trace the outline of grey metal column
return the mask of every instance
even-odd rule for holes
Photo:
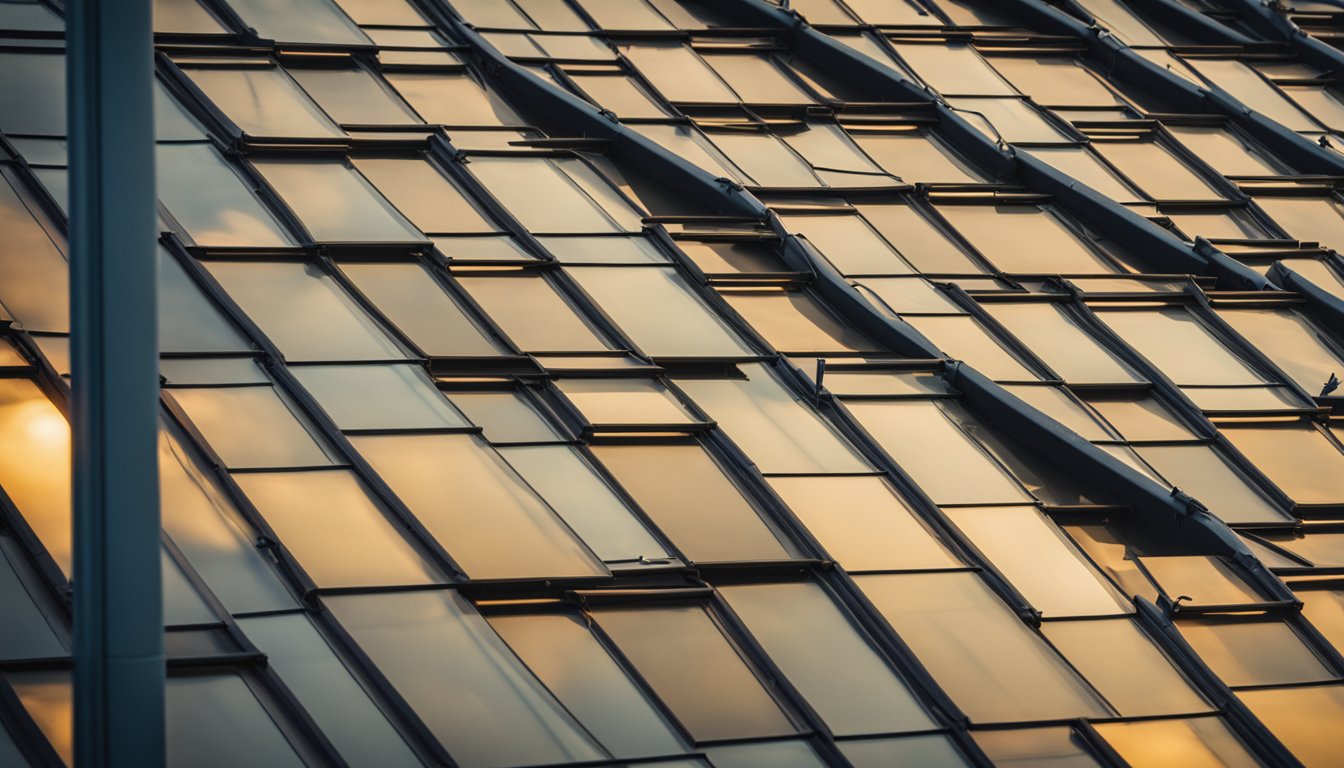
[[[165,668],[161,587],[157,436],[158,412],[153,75],[151,0],[72,0],[67,3],[67,95],[70,166],[70,202],[74,504],[75,756],[78,766],[162,766],[165,760],[164,703]]]

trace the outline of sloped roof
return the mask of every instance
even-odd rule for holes
[[[1249,0],[792,0],[428,0],[156,0],[163,523],[169,662],[169,750],[173,764],[554,766],[1331,765],[1344,750],[1344,449],[1333,430],[1344,357],[1344,155],[1337,5],[1315,1],[1273,10]],[[70,761],[68,360],[62,19],[39,2],[3,2],[0,6],[0,298],[7,321],[0,353],[0,765]]]

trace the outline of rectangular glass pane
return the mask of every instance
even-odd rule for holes
[[[1238,696],[1258,719],[1285,745],[1302,764],[1310,766],[1327,766],[1337,760],[1344,743],[1337,724],[1344,719],[1344,686],[1333,685],[1298,688],[1250,690],[1238,692]]]
[[[423,352],[431,357],[485,357],[503,354],[504,349],[485,335],[436,281],[423,265],[416,263],[350,263],[340,265],[340,270],[366,298]]]
[[[1045,622],[1041,625],[1043,634],[1123,716],[1190,714],[1209,711],[1211,707],[1136,623],[1128,618],[1094,620]]]
[[[388,72],[386,78],[414,109],[429,123],[457,126],[487,126],[520,125],[524,122],[494,91],[485,89],[466,73],[420,72]]]
[[[947,573],[857,576],[854,580],[943,688],[974,722],[1109,716],[1111,711],[1037,634],[1027,627],[974,573]]]
[[[1071,231],[1058,219],[1042,208],[1025,205],[941,205],[937,209],[978,251],[1003,272],[1022,274],[1082,274],[1115,273],[1117,269],[1092,251],[1081,237]]]
[[[1265,618],[1256,620],[1216,617],[1183,620],[1177,623],[1180,633],[1202,660],[1230,687],[1242,686],[1303,683],[1331,680],[1337,678],[1304,642],[1286,621]]]
[[[510,766],[604,759],[604,753],[519,660],[467,601],[454,592],[439,591],[327,597],[324,603],[447,750],[457,764],[469,768],[502,768]]]
[[[190,67],[184,69],[192,81],[246,136],[323,139],[343,139],[346,135],[317,106],[279,66],[266,64],[261,66],[254,65],[235,69],[215,67]]]
[[[458,282],[521,350],[533,352],[568,352],[604,350],[609,348],[550,282],[539,276],[519,274],[515,276],[458,276]]]
[[[1142,378],[1114,354],[1107,350],[1068,314],[1052,303],[984,303],[987,312],[1069,384],[1140,383]]]
[[[440,582],[443,576],[412,547],[350,471],[343,470],[250,473],[233,476],[278,537],[319,587],[393,586]]]
[[[359,436],[352,438],[355,447],[400,499],[469,576],[476,579],[605,575],[606,570],[600,563],[498,454],[474,436],[459,434]]]
[[[302,222],[315,241],[350,242],[422,242],[424,236],[348,165],[342,162],[282,159],[254,160],[255,166]]]
[[[1261,426],[1225,427],[1221,431],[1241,453],[1292,499],[1300,504],[1330,504],[1344,501],[1344,457],[1334,443],[1319,429],[1303,424],[1282,424]]]
[[[160,144],[156,149],[157,195],[177,222],[197,244],[206,246],[287,247],[295,244],[271,213],[264,208],[252,190],[253,185],[242,178],[210,144]]]
[[[928,729],[935,724],[905,684],[854,627],[851,620],[817,583],[806,582],[719,587],[719,592],[780,669],[837,736]],[[827,664],[817,664],[819,659],[827,659]]]
[[[828,354],[881,351],[881,347],[856,329],[831,313],[809,294],[801,291],[766,288],[750,290],[721,290],[720,293],[732,308],[736,311],[775,348],[785,353],[815,353]]]
[[[1255,768],[1261,765],[1220,717],[1203,717],[1199,718],[1100,723],[1093,725],[1107,743],[1133,768],[1159,768],[1177,762],[1181,765],[1202,768]]]
[[[173,389],[171,395],[226,466],[232,469],[316,466],[332,464],[332,459],[298,419],[287,402],[271,386]]]
[[[469,427],[469,423],[447,400],[418,365],[382,365],[334,366],[294,366],[290,370],[341,430],[376,429],[441,429]]]
[[[399,211],[424,232],[433,233],[476,233],[493,232],[497,229],[461,189],[434,166],[419,158],[368,157],[355,159],[355,166]]]
[[[293,68],[288,71],[334,121],[343,124],[372,125],[395,125],[418,124],[422,122],[400,98],[371,73],[353,66],[346,68]]]
[[[1181,489],[1207,506],[1214,515],[1228,523],[1251,522],[1274,522],[1289,519],[1267,497],[1232,467],[1212,447],[1205,445],[1151,445],[1135,448],[1139,455],[1172,485]]]
[[[797,730],[704,609],[696,604],[649,608],[606,608],[593,611],[598,623],[666,705],[697,741],[713,739],[792,735]]]
[[[1320,394],[1332,375],[1344,370],[1344,359],[1325,341],[1326,335],[1301,313],[1291,309],[1238,309],[1234,310],[1219,310],[1219,315],[1269,359],[1309,393],[1315,395]]]

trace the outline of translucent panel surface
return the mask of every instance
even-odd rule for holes
[[[341,430],[370,429],[444,429],[470,426],[466,419],[453,408],[419,366],[409,365],[361,366],[297,366],[290,369]]]
[[[0,625],[0,659],[44,658],[65,655],[67,650],[26,585],[19,577],[7,553],[0,549],[0,612],[7,618]],[[0,759],[6,754],[4,746],[0,746]],[[0,733],[0,742],[4,741],[4,735]]]
[[[160,352],[213,352],[246,351],[252,347],[242,336],[205,297],[199,288],[192,282],[176,259],[161,249],[158,260],[158,347]]]
[[[257,137],[271,137],[333,139],[344,138],[343,134],[279,66],[253,66],[239,69],[213,68],[190,68],[186,70],[189,77],[224,114],[247,135]]]
[[[599,575],[606,571],[542,501],[494,451],[470,435],[357,436],[352,442],[399,498],[472,578],[513,578]]]
[[[944,94],[979,95],[1013,95],[1013,90],[980,56],[971,45],[959,43],[924,43],[903,42],[892,44],[899,55],[916,73],[926,83]],[[898,1],[892,4],[899,7],[904,4]]]
[[[453,592],[416,592],[392,594],[328,597],[325,602],[342,626],[350,633],[459,765],[489,768],[525,764],[595,760],[604,757],[600,749],[466,601]]]
[[[697,740],[788,735],[796,729],[703,608],[692,604],[650,608],[611,608],[594,611],[599,624],[669,709]]]
[[[905,503],[883,479],[875,476],[773,477],[769,483],[826,551],[849,572],[954,567],[960,564],[918,519]]]
[[[848,275],[875,274],[908,274],[913,271],[897,252],[861,217],[829,215],[825,216],[785,216],[780,219],[786,230],[802,236],[842,273]]]
[[[1052,303],[1029,303],[1013,304],[996,302],[983,305],[988,313],[1070,384],[1132,383],[1142,381],[1140,376],[1114,354],[1106,349],[1071,316]]]
[[[341,264],[341,272],[413,343],[431,357],[492,356],[504,353],[503,349],[484,335],[422,265],[410,263]]]
[[[606,345],[549,282],[540,277],[519,275],[507,277],[489,276],[459,277],[458,281],[512,341],[525,351],[541,352],[585,351],[607,349]]]
[[[1211,707],[1149,638],[1129,619],[1092,620],[1047,622],[1042,627],[1043,634],[1121,714],[1127,716],[1189,714],[1209,711]]]
[[[897,738],[850,740],[838,744],[840,751],[855,768],[883,768],[887,766],[908,764],[938,768],[961,768],[969,764],[947,736],[939,734],[932,734],[911,737]]]
[[[1010,273],[1046,273],[1069,274],[1112,273],[1117,269],[1089,249],[1080,237],[1067,229],[1061,221],[1036,206],[1008,205],[943,205],[937,210],[991,262],[1001,270]]]
[[[1314,682],[1333,679],[1334,675],[1304,643],[1287,622],[1277,620],[1241,621],[1212,618],[1184,620],[1178,623],[1181,634],[1205,663],[1229,686],[1263,685]]]
[[[5,234],[0,240],[0,298],[7,310],[30,330],[45,330],[65,332],[69,330],[68,263],[61,248],[38,222],[29,206],[35,204],[18,195],[8,176],[0,179],[0,228]]]
[[[738,97],[692,50],[679,43],[643,43],[619,46],[619,50],[633,62],[643,76],[648,79],[663,96],[673,102],[738,102]]]
[[[661,445],[600,445],[593,448],[594,453],[641,508],[682,553],[695,562],[783,560],[790,556],[753,507],[703,448],[693,442]]]
[[[752,351],[692,290],[683,278],[671,268],[629,269],[599,267],[581,267],[568,270],[582,288],[640,349],[655,357],[736,357],[753,355]]]
[[[984,722],[1108,715],[1108,709],[1042,639],[1021,622],[976,575],[969,573],[858,576],[855,580],[864,593],[901,636],[941,686],[973,721]]]
[[[1098,768],[1102,765],[1084,745],[1083,741],[1068,726],[1014,729],[973,732],[972,738],[998,768],[1033,768],[1037,766],[1048,766],[1052,768]]]
[[[603,561],[658,559],[667,555],[665,548],[656,541],[620,499],[574,447],[559,445],[555,446],[519,446],[500,449],[501,454]]]
[[[1227,522],[1267,522],[1285,520],[1285,515],[1260,492],[1251,485],[1208,445],[1148,445],[1136,449],[1140,456],[1174,486],[1180,488],[1207,506],[1213,514]]]
[[[1251,690],[1239,692],[1238,696],[1258,719],[1306,766],[1328,766],[1337,760],[1344,743],[1337,725],[1344,716],[1344,686],[1332,685],[1300,688]]]
[[[412,242],[424,240],[423,236],[360,176],[341,162],[273,159],[255,161],[256,167],[303,223],[312,237],[318,241],[368,241]]]
[[[1179,556],[1143,557],[1140,561],[1143,568],[1167,596],[1173,599],[1184,596],[1183,602],[1195,605],[1234,605],[1261,602],[1262,598],[1227,565],[1217,558],[1209,556]]]
[[[1310,394],[1315,395],[1321,392],[1331,375],[1344,370],[1344,360],[1325,342],[1323,333],[1300,313],[1285,309],[1248,309],[1244,310],[1220,310],[1219,314],[1241,335]]]
[[[741,365],[746,380],[682,379],[676,383],[741,447],[763,472],[864,472],[869,470],[867,463],[804,403],[790,393],[760,364]]]
[[[1021,361],[994,339],[984,327],[969,316],[927,316],[906,319],[914,328],[931,341],[941,351],[951,359],[966,361],[986,376],[998,381],[1032,381],[1038,378]]]
[[[290,73],[334,121],[344,124],[379,125],[419,124],[421,120],[405,103],[368,71],[354,67],[344,68],[289,69]]]
[[[473,158],[470,170],[504,206],[530,230],[539,233],[575,233],[624,231],[599,203],[594,201],[561,167],[544,158],[496,157]]]
[[[492,91],[488,91],[465,73],[389,72],[385,77],[393,86],[424,119],[431,123],[462,126],[483,126],[516,125],[523,122],[512,109]]]
[[[392,340],[333,280],[314,265],[288,262],[236,262],[210,261],[205,266],[248,316],[290,361],[325,360],[395,359],[406,356]]]
[[[444,233],[471,232],[492,232],[496,229],[458,187],[433,165],[419,159],[372,157],[358,159],[355,163],[357,169],[367,178],[414,224],[425,232]]]
[[[0,379],[0,486],[62,570],[69,574],[71,565],[71,487],[70,428],[65,417],[32,381],[24,379]]]
[[[541,415],[522,395],[512,392],[451,392],[449,396],[454,405],[474,424],[483,428],[485,438],[493,443],[550,441],[563,439],[562,433],[545,420]]]
[[[285,546],[319,587],[381,586],[423,584],[442,580],[441,575],[412,547],[363,488],[351,471],[338,470],[312,472],[273,472],[235,475],[235,479]]]
[[[1222,432],[1254,465],[1298,504],[1333,503],[1344,501],[1344,457],[1337,446],[1320,431],[1310,426],[1290,424],[1223,428]]]
[[[964,507],[943,510],[971,541],[1028,601],[1047,616],[1103,615],[1132,610],[1128,604],[1120,602],[1117,595],[1052,524],[1035,507]]]
[[[752,291],[722,291],[725,300],[759,333],[774,347],[785,352],[801,352],[840,353],[852,351],[877,351],[880,347],[856,329],[843,323],[808,294],[797,291],[763,289]]]
[[[171,395],[227,467],[234,468],[309,466],[331,464],[332,460],[271,386],[253,387],[201,388],[174,389]]]
[[[674,754],[683,750],[681,740],[646,696],[605,650],[581,617],[568,613],[491,616],[489,623],[566,708],[609,750],[620,757]]]
[[[421,764],[403,739],[395,730],[308,619],[302,615],[278,615],[241,619],[239,624],[248,637],[268,659],[268,666],[274,669],[346,761],[353,766],[416,766]]]
[[[156,150],[157,195],[177,221],[197,244],[212,246],[281,247],[293,245],[293,241],[252,192],[251,184],[243,181],[212,146],[201,144],[162,144]]]
[[[909,205],[881,204],[858,205],[859,212],[888,242],[894,244],[903,257],[919,271],[930,274],[975,274],[984,273],[985,269],[971,260],[967,255]]]
[[[597,425],[686,425],[700,422],[676,398],[666,387],[656,381],[635,379],[620,380],[604,379],[562,379],[557,382],[558,388],[579,411],[589,423]]]
[[[851,401],[845,406],[877,442],[937,504],[998,503],[1029,500],[1024,491],[986,452],[944,415],[936,403],[931,401],[905,401],[875,402]]]
[[[284,42],[307,42],[340,45],[369,45],[370,41],[349,18],[329,0],[287,0],[280,2],[273,0],[230,0],[229,5],[251,27],[262,37]]]
[[[720,587],[720,593],[773,660],[837,736],[925,729],[935,725],[905,684],[878,655],[828,594],[813,582]],[[797,631],[800,622],[809,628],[807,632]],[[830,660],[825,666],[815,663],[822,658]]]

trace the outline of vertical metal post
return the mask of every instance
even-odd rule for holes
[[[163,766],[165,759],[163,622],[157,450],[158,409],[152,15],[151,0],[69,0],[67,7],[67,119],[69,131],[74,529],[75,760],[79,766]]]

